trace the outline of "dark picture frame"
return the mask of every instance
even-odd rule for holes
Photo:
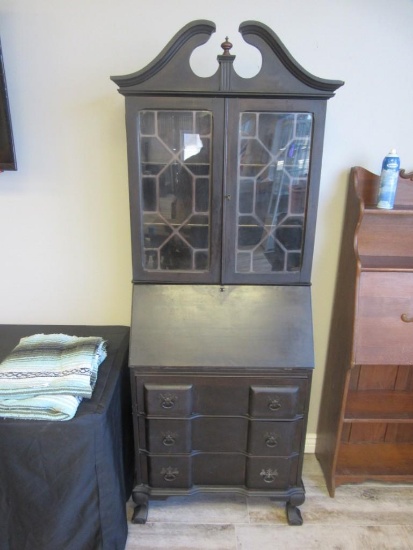
[[[1,44],[0,41],[0,171],[11,170],[17,170],[17,166],[12,129],[12,128],[6,81]]]

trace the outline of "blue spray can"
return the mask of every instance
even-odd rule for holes
[[[400,159],[395,150],[393,148],[384,159],[382,165],[382,169],[380,179],[380,183],[378,196],[377,207],[384,209],[393,209],[396,192],[400,167]]]

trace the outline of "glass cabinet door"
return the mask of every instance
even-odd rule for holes
[[[236,144],[232,146],[232,160],[227,177],[227,191],[231,190],[226,206],[227,228],[232,224],[234,228],[224,251],[225,281],[273,283],[280,282],[301,282],[301,271],[303,267],[305,238],[314,128],[314,116],[312,112],[301,112],[251,109],[232,113],[234,127],[236,126]]]
[[[304,219],[308,182],[312,127],[312,115],[308,113],[264,113],[245,112],[240,114],[240,124],[238,144],[238,189],[237,198],[238,208],[236,224],[236,253],[235,270],[239,273],[261,273],[298,271],[301,266],[304,229]]]
[[[309,182],[319,179],[320,162],[314,161],[316,145],[321,140],[317,133],[317,109],[295,111],[291,101],[283,101],[277,110],[277,102],[235,98],[191,101],[184,98],[175,98],[169,102],[151,98],[147,105],[141,98],[135,106],[134,122],[128,129],[132,151],[130,167],[134,280],[155,282],[245,284],[289,284],[309,282],[317,197]]]
[[[191,281],[210,282],[215,278],[219,283],[220,239],[215,236],[218,229],[220,212],[216,213],[217,195],[222,193],[222,185],[216,185],[219,161],[212,145],[215,121],[213,110],[174,108],[166,109],[144,108],[137,111],[137,143],[138,157],[137,168],[140,187],[137,202],[139,223],[136,228],[140,251],[138,263],[135,267],[138,272],[138,280]]]

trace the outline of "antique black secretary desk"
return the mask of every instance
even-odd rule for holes
[[[239,29],[245,41],[258,48],[262,56],[262,68],[254,78],[241,78],[234,70],[230,44],[226,38],[216,74],[205,78],[194,75],[189,63],[193,50],[207,41],[216,28],[212,22],[201,20],[186,25],[150,65],[133,74],[111,78],[125,97],[129,171],[134,284],[130,352],[136,456],[136,484],[132,495],[136,505],[133,522],[146,522],[148,498],[190,494],[198,491],[237,492],[248,495],[266,495],[285,502],[289,524],[303,523],[297,506],[304,502],[305,494],[301,476],[312,370],[314,366],[310,282],[326,105],[342,82],[317,78],[300,67],[269,27],[252,21],[242,23]]]

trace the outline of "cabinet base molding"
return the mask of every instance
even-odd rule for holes
[[[374,482],[395,483],[400,484],[413,483],[413,475],[375,475],[371,474],[365,475],[356,475],[336,474],[335,479],[335,488],[345,484],[356,484],[368,482]]]
[[[138,485],[133,489],[132,498],[136,506],[132,518],[132,523],[137,524],[142,524],[146,523],[149,509],[149,503],[150,499],[166,499],[171,496],[190,496],[200,493],[228,494],[231,493],[240,494],[249,497],[267,497],[272,500],[286,503],[286,517],[289,525],[298,526],[303,524],[303,520],[298,506],[304,503],[305,499],[305,493],[304,484],[300,486],[295,486],[285,490],[274,490],[268,491],[249,489],[242,487],[202,486],[194,486],[189,489],[174,489],[170,490],[156,488],[152,488],[146,485]]]

